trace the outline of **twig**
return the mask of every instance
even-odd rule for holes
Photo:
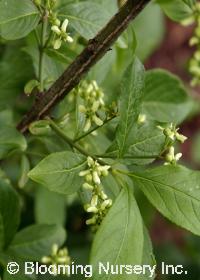
[[[98,161],[101,165],[108,165],[105,162],[98,158],[92,155],[91,155],[87,152],[80,146],[77,144],[63,132],[63,131],[53,120],[48,117],[45,118],[48,120],[49,124],[54,131],[73,148],[74,148],[82,154],[86,156],[87,157],[89,156],[93,158]]]
[[[100,60],[110,48],[111,46],[117,39],[121,34],[127,27],[130,22],[136,17],[150,0],[128,0],[127,2],[119,11],[98,34],[93,39],[89,40],[88,44],[82,52],[72,63],[62,75],[50,88],[45,94],[41,94],[41,97],[35,101],[35,103],[28,113],[24,117],[18,125],[18,129],[23,133],[27,130],[30,123],[34,121],[42,118],[47,115],[52,108],[61,100],[79,83],[81,79],[90,69],[90,68]]]
[[[101,128],[105,125],[112,120],[118,116],[114,115],[113,116],[105,120],[101,126],[96,126],[92,129],[78,137],[79,138],[74,139],[74,142],[77,142],[89,135],[93,132]]]

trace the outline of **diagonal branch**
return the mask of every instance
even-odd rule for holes
[[[27,130],[30,123],[34,121],[42,118],[47,115],[51,109],[71,91],[74,87],[78,85],[83,76],[89,71],[91,67],[99,61],[110,48],[112,45],[126,28],[131,21],[136,17],[150,0],[128,0],[127,2],[119,11],[98,34],[93,39],[89,40],[88,44],[82,52],[72,63],[61,76],[50,88],[45,94],[41,94],[40,98],[35,101],[35,103],[30,110],[24,117],[18,125],[18,129],[23,133]]]

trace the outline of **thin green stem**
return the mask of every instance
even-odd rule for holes
[[[42,25],[41,36],[39,48],[39,73],[38,73],[40,85],[40,89],[43,93],[44,89],[44,80],[43,76],[44,60],[44,51],[46,40],[46,34],[48,22],[47,11],[45,7],[44,13],[42,19]]]
[[[118,156],[103,155],[95,155],[98,157],[104,158],[119,159],[131,159],[135,160],[136,158],[136,160],[141,159],[154,159],[158,158],[162,159],[163,158],[159,155],[143,156],[134,157],[132,156],[125,156],[121,158],[116,157]]]
[[[84,138],[93,132],[99,129],[100,128],[101,128],[106,124],[112,120],[117,116],[115,115],[112,116],[112,117],[105,120],[104,123],[100,126],[96,126],[92,129],[85,133],[79,137],[75,139],[74,138],[74,142],[77,142]]]
[[[49,124],[54,131],[55,132],[64,140],[73,148],[74,148],[80,152],[82,154],[88,157],[90,156],[91,157],[98,161],[101,165],[106,165],[108,164],[98,158],[92,155],[91,155],[87,152],[81,147],[75,143],[74,142],[71,138],[69,138],[55,122],[51,119],[47,117],[46,119],[49,121]]]
[[[44,46],[44,49],[46,49],[49,45],[50,42],[53,37],[53,35],[54,35],[52,31],[51,31],[47,40]]]

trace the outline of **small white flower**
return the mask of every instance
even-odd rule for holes
[[[91,109],[92,109],[93,112],[95,112],[99,109],[100,103],[98,100],[94,102]]]
[[[108,207],[112,206],[112,200],[110,199],[108,199],[104,201],[101,206],[101,209],[104,210]]]
[[[166,161],[165,165],[174,164],[182,157],[182,153],[179,153],[175,155],[175,150],[173,146],[172,145],[169,149],[169,153],[166,155],[166,159],[167,163]]]
[[[68,19],[67,20],[66,18],[62,24],[61,29],[65,34],[69,23]]]
[[[182,156],[182,153],[179,153],[175,155],[175,161],[179,161]]]
[[[95,184],[99,185],[101,182],[98,174],[97,171],[93,171],[93,180]]]
[[[54,49],[56,49],[57,50],[58,48],[59,50],[62,44],[62,40],[60,38],[55,40],[53,45]]]
[[[95,194],[92,198],[91,202],[91,206],[92,206],[96,207],[98,203],[98,196],[96,195]]]
[[[70,43],[73,43],[74,40],[73,39],[71,36],[67,35],[66,41]]]
[[[92,218],[87,220],[86,223],[88,225],[92,225],[96,223],[96,217],[95,216]]]
[[[81,177],[85,176],[91,173],[90,172],[89,170],[83,170],[85,171],[81,171],[79,174],[80,178]]]
[[[89,167],[90,167],[94,166],[95,162],[92,157],[88,156],[90,157],[87,157],[87,163]]]
[[[91,190],[91,191],[95,188],[93,186],[87,183],[84,183],[83,186],[83,188],[87,190]]]
[[[103,121],[95,115],[93,115],[92,120],[94,121],[96,125],[101,126],[103,125]]]
[[[90,129],[91,125],[91,120],[89,119],[87,119],[85,126],[83,130],[85,131],[83,132],[86,132]]]
[[[58,35],[62,34],[61,33],[61,31],[57,25],[53,25],[51,28],[52,31]]]
[[[102,191],[101,191],[100,195],[103,200],[106,200],[108,198],[106,194]]]
[[[97,213],[98,211],[98,209],[96,207],[92,206],[88,208],[87,211],[89,213]]]
[[[91,174],[87,174],[85,177],[86,182],[91,183],[93,178],[92,179],[92,175]]]
[[[87,110],[84,105],[79,105],[78,110],[79,108],[79,112],[84,113],[86,113]]]
[[[111,167],[112,166],[104,165],[106,166],[101,166],[97,169],[100,171],[101,175],[105,177],[108,176],[109,172],[108,171]]]
[[[187,137],[181,134],[178,133],[178,131],[175,135],[177,140],[181,142],[182,143],[184,143],[187,139]]]

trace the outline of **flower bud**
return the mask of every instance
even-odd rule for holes
[[[98,109],[100,105],[100,102],[99,101],[95,101],[92,106],[92,108],[91,108],[93,112],[96,112]]]
[[[87,110],[84,105],[79,105],[78,110],[79,108],[79,112],[84,113],[86,113]]]
[[[62,40],[61,39],[57,39],[58,40],[55,40],[53,45],[54,49],[57,49],[55,50],[60,49],[62,42]]]
[[[87,183],[84,183],[83,186],[84,189],[92,191],[94,188],[93,186]]]
[[[187,139],[187,137],[181,134],[177,133],[176,132],[176,136],[175,134],[177,140],[181,142],[182,143],[184,143]]]
[[[100,193],[100,197],[104,200],[106,200],[108,198],[106,194],[102,191]]]
[[[95,194],[92,198],[91,202],[91,206],[92,206],[96,207],[98,202],[98,196],[96,195]]]
[[[88,176],[87,174],[85,178],[86,182],[91,183],[93,178],[92,179],[92,175],[90,174],[88,174]]]
[[[72,37],[68,35],[66,39],[67,42],[72,43],[74,42],[72,41],[74,41]]]
[[[65,19],[63,23],[62,22],[61,30],[64,32],[66,32],[67,28],[69,22],[68,19]]]
[[[95,162],[92,157],[88,156],[90,157],[87,157],[87,163],[89,167],[90,167],[94,166]]]
[[[175,155],[175,160],[178,161],[179,161],[182,156],[182,153],[179,153]]]
[[[86,225],[92,225],[96,223],[96,217],[94,216],[93,218],[89,219],[86,221]]]
[[[79,172],[79,176],[82,177],[87,175],[91,173],[90,172],[89,170],[86,170]]]
[[[91,125],[91,120],[89,119],[87,119],[84,129],[84,132],[86,132],[90,129]]]
[[[138,118],[138,122],[137,120],[138,124],[142,124],[146,122],[146,115],[144,114],[139,114]]]
[[[51,28],[52,31],[58,35],[62,34],[61,33],[61,31],[57,25],[53,25]]]
[[[92,120],[97,124],[95,125],[102,126],[103,125],[103,121],[95,115],[93,115]]]
[[[53,244],[52,249],[52,253],[53,257],[55,255],[57,255],[58,251],[59,248],[57,244]]]
[[[88,208],[87,207],[87,212],[90,213],[97,213],[98,211],[98,209],[96,207],[92,206]]]
[[[93,180],[95,184],[99,185],[101,182],[98,174],[97,171],[93,171]]]

